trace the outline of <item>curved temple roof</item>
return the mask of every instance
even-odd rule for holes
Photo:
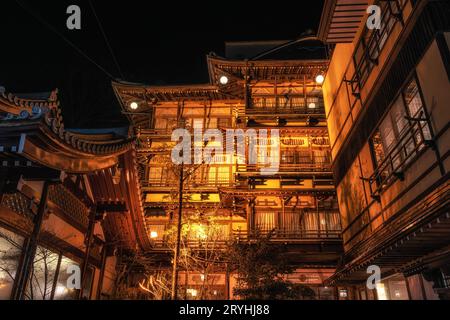
[[[127,137],[117,137],[111,134],[82,134],[71,131],[65,128],[57,96],[58,90],[52,92],[29,96],[0,93],[0,131],[1,135],[0,146],[6,152],[9,148],[35,162],[51,168],[72,173],[85,173],[112,167],[118,162],[118,156],[131,149],[134,139]],[[8,140],[13,142],[15,138],[17,142],[17,146],[3,145]]]

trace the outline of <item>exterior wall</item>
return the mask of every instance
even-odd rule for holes
[[[427,148],[409,167],[405,172],[404,181],[396,180],[381,196],[380,202],[373,200],[369,182],[360,178],[369,178],[374,172],[375,165],[368,141],[359,152],[342,180],[337,186],[341,214],[344,230],[353,222],[350,228],[343,233],[346,250],[350,249],[355,243],[366,238],[384,222],[426,190],[443,176],[438,165],[436,167],[436,154],[431,148]],[[379,56],[379,64],[373,68],[365,84],[359,92],[361,99],[357,99],[352,95],[350,86],[342,79],[352,79],[354,72],[354,64],[351,58],[358,40],[351,44],[337,44],[324,85],[324,95],[333,156],[335,160],[353,127],[358,120],[361,108],[361,103],[374,96],[379,88],[381,72],[391,69],[394,58],[402,46],[399,39],[404,29],[401,23],[396,23],[388,37]],[[449,78],[442,58],[435,39],[415,69],[411,70],[412,74],[416,73],[419,87],[424,101],[424,105],[430,117],[432,129],[437,138],[437,145],[441,155],[445,155],[449,149],[450,133],[447,129],[448,121]],[[406,0],[403,12],[403,18],[406,24],[415,22],[408,20],[411,13],[411,3]],[[447,172],[450,161],[447,156],[443,161]],[[342,66],[347,66],[345,73]],[[383,119],[381,114],[378,122]],[[352,241],[348,242],[353,235]]]

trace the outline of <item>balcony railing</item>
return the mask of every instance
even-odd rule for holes
[[[58,184],[59,185],[53,185],[49,187],[49,201],[51,202],[62,211],[63,214],[78,223],[82,226],[86,228],[89,223],[89,211],[88,207],[67,189],[63,186]]]
[[[5,194],[1,195],[1,201],[0,206],[5,207],[30,220],[33,220],[34,214],[31,208],[32,204],[32,200],[20,192],[9,194]]]
[[[183,247],[199,250],[205,250],[225,249],[230,243],[235,241],[244,242],[250,242],[265,238],[271,233],[270,241],[275,243],[279,241],[294,243],[309,242],[329,240],[341,240],[341,230],[291,230],[275,229],[272,231],[234,231],[232,235],[219,239],[212,240],[196,239],[186,239],[182,240]],[[167,239],[163,238],[164,239],[153,239],[152,244],[154,248],[167,249],[171,247]]]
[[[279,173],[309,173],[313,173],[317,172],[322,173],[327,173],[331,172],[331,163],[317,163],[285,164],[281,163],[279,166]],[[267,165],[254,165],[242,164],[237,166],[237,173],[260,173],[260,170],[269,166]]]
[[[299,98],[294,98],[290,100],[286,100],[285,98],[277,97],[278,98],[272,97],[267,99],[257,98],[252,98],[249,105],[246,110],[246,114],[269,114],[273,113],[282,114],[313,115],[318,115],[325,114],[325,111],[323,101],[320,99],[312,99],[303,97]]]
[[[385,156],[383,160],[378,165],[373,174],[367,179],[369,183],[371,193],[375,198],[395,180],[397,179],[404,180],[404,172],[412,161],[417,157],[418,153],[428,145],[432,144],[432,139],[430,135],[427,122],[423,121],[413,121],[412,125],[405,130],[397,142]]]
[[[216,180],[188,180],[187,187],[190,187],[198,189],[208,189],[228,186],[232,186],[235,184],[229,179],[220,179]],[[176,189],[178,185],[179,181],[172,179],[150,179],[141,183],[142,187],[147,188],[172,188]]]
[[[380,1],[381,11],[381,25],[379,30],[372,30],[366,29],[360,41],[357,46],[354,56],[355,74],[351,81],[353,92],[358,92],[365,84],[373,68],[379,63],[378,59],[386,43],[389,36],[397,23],[398,22],[402,22],[402,13],[407,1],[403,0],[394,0],[390,1]]]
[[[248,240],[256,239],[261,236],[263,237],[268,236],[270,232],[272,235],[271,240],[275,241],[278,240],[289,240],[293,241],[300,240],[330,239],[340,239],[341,235],[341,230],[305,230],[301,229],[295,230],[275,229],[272,231],[250,231],[249,233],[241,235],[240,239],[238,234],[234,234],[237,239]]]

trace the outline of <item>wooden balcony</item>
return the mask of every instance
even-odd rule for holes
[[[4,194],[0,196],[1,198],[0,206],[7,208],[16,213],[20,216],[32,222],[34,218],[34,213],[32,210],[32,206],[33,204],[32,199],[19,192],[8,194]]]
[[[332,170],[331,167],[331,163],[312,163],[286,164],[280,163],[278,173],[275,175],[310,175],[313,173],[319,175],[331,175]],[[236,172],[240,175],[251,175],[249,176],[257,175],[261,175],[261,170],[268,167],[263,165],[258,165],[238,164]]]
[[[291,230],[275,229],[271,232],[272,236],[270,241],[274,243],[290,244],[294,245],[303,244],[307,245],[327,242],[334,243],[341,243],[341,230]],[[191,249],[207,251],[210,250],[225,250],[228,245],[233,241],[244,242],[254,242],[265,237],[269,234],[269,231],[258,232],[258,237],[256,231],[236,231],[228,237],[213,241],[192,239],[184,239],[182,242],[183,246]],[[170,245],[166,238],[162,239],[156,239],[152,240],[153,248],[156,250],[170,250]]]

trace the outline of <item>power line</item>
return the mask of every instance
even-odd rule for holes
[[[125,78],[123,74],[115,54],[114,53],[114,52],[111,45],[105,32],[102,24],[96,12],[95,8],[92,3],[91,0],[88,1],[95,17],[100,30],[103,36],[111,55],[119,73],[123,79]]]
[[[51,25],[40,16],[28,7],[25,5],[19,0],[15,0],[17,4],[21,7],[36,19],[60,37],[81,55],[93,64],[104,73],[111,79],[113,80],[116,78],[104,68],[96,62],[86,54],[72,42],[68,39],[60,32]]]

